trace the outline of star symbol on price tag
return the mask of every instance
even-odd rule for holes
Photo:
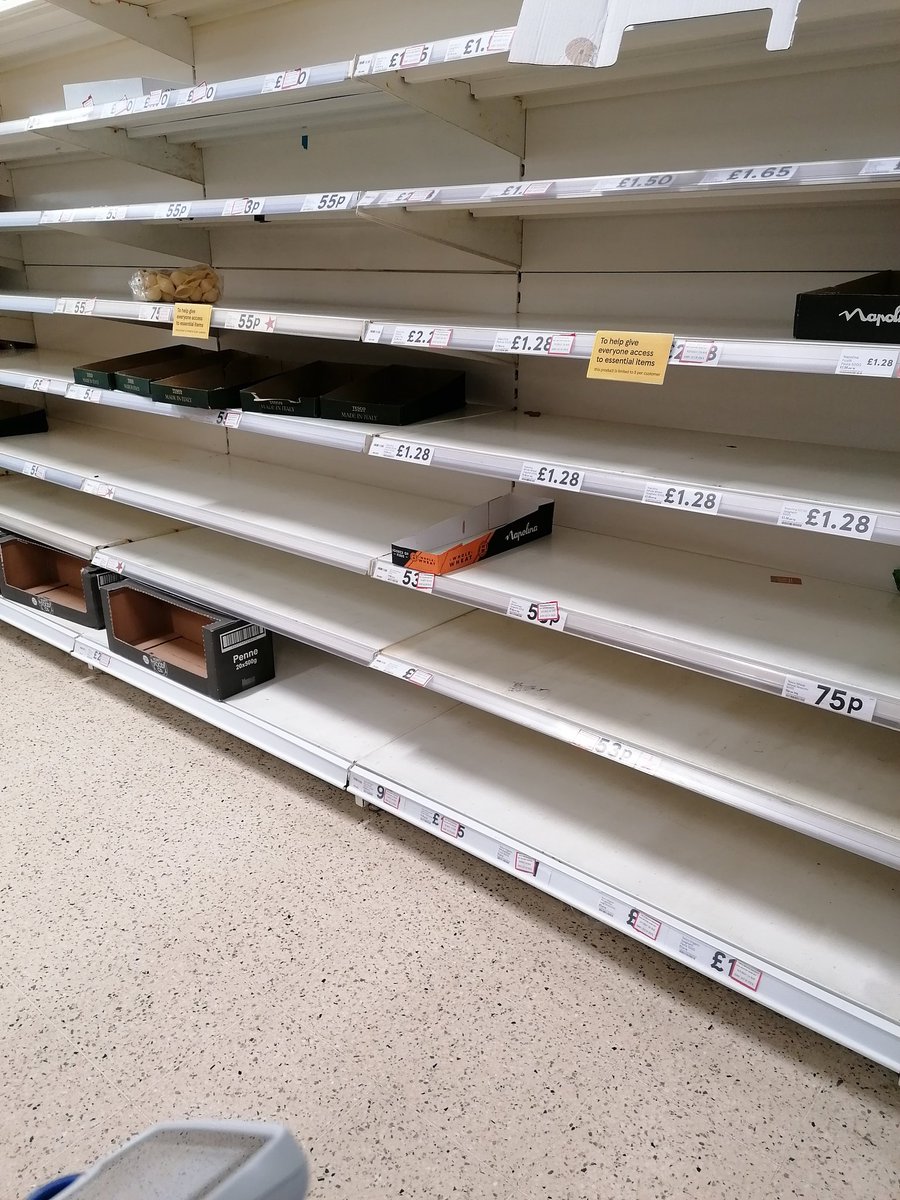
[[[276,318],[273,316],[269,316],[266,320],[266,332],[274,332],[276,325]]]

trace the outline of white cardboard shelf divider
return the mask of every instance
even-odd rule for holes
[[[350,773],[350,790],[364,801],[396,815],[683,963],[708,977],[896,1070],[900,1064],[900,965],[888,952],[900,923],[900,894],[896,873],[634,772],[624,772],[510,725],[461,707],[356,762]]]

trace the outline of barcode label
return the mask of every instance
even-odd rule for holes
[[[236,630],[229,632],[220,635],[220,645],[223,652],[237,645],[256,640],[264,636],[266,632],[263,627],[254,624],[244,626]]]
[[[95,580],[98,586],[104,586],[118,581],[118,575],[111,572],[105,572],[95,576]]]

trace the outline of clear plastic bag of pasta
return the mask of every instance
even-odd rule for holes
[[[211,266],[198,264],[191,267],[139,269],[131,276],[129,282],[132,295],[138,300],[163,303],[184,302],[215,304],[220,298],[222,289],[219,275]]]

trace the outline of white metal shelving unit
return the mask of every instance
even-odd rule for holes
[[[461,0],[455,11],[401,0],[384,13],[360,2],[342,29],[302,24],[305,65],[279,66],[297,42],[294,5],[260,6],[251,40],[240,35],[240,7],[172,0],[193,26],[156,25],[152,51],[135,16],[97,5],[102,38],[76,37],[87,78],[115,75],[123,43],[131,72],[163,78],[161,47],[189,86],[73,113],[53,111],[63,36],[55,25],[29,40],[33,69],[7,75],[11,57],[0,41],[0,194],[0,336],[40,347],[0,358],[0,387],[47,396],[52,432],[0,443],[0,524],[269,626],[278,633],[276,680],[219,704],[111,655],[104,637],[0,601],[0,619],[415,823],[742,993],[900,1071],[896,774],[900,749],[899,598],[884,567],[900,538],[895,344],[791,340],[793,295],[896,264],[900,150],[888,114],[899,83],[900,37],[893,0],[802,5],[793,49],[767,55],[752,17],[634,29],[610,71],[510,65],[508,5]],[[227,279],[210,326],[220,343],[291,356],[416,361],[415,351],[454,355],[496,410],[400,429],[183,409],[73,384],[73,364],[155,345],[168,336],[173,307],[126,300],[126,274],[156,253],[176,261],[203,252]],[[391,587],[390,540],[461,510],[485,484],[555,490],[558,520],[552,537],[449,576]],[[672,331],[670,370],[662,389],[583,381],[597,328]]]

